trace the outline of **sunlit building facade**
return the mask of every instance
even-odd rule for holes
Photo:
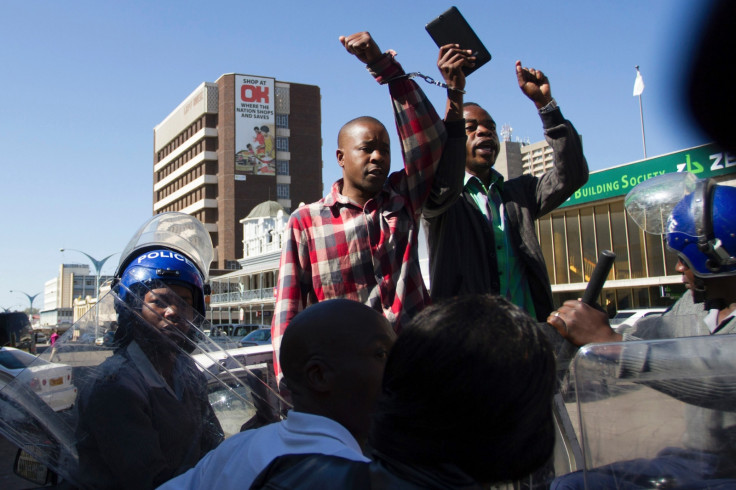
[[[238,260],[241,269],[212,279],[211,283],[212,293],[210,297],[210,319],[215,324],[226,324],[241,323],[271,325],[275,303],[275,288],[277,284],[279,264],[282,246],[289,216],[278,202],[266,201],[255,207],[248,216],[241,220],[244,238],[242,252],[242,258]]]

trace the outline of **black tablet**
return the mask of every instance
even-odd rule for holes
[[[438,47],[448,44],[456,44],[460,45],[461,49],[468,49],[472,50],[476,57],[475,67],[464,67],[463,72],[467,76],[491,60],[491,55],[462,15],[457,8],[453,6],[426,25],[426,29]]]

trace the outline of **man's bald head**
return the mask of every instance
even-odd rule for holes
[[[334,299],[315,304],[296,315],[285,331],[280,348],[280,361],[287,386],[291,392],[295,410],[325,416],[338,422],[346,428],[359,440],[365,438],[370,426],[370,417],[379,393],[383,371],[388,353],[395,339],[395,334],[388,321],[377,311],[359,302],[342,299]]]
[[[349,121],[342,126],[338,133],[337,144],[338,148],[343,148],[344,144],[344,138],[350,131],[355,125],[363,123],[376,124],[380,125],[385,131],[385,126],[381,122],[375,118],[370,116],[360,116]]]

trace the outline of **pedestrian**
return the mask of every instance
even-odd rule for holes
[[[57,346],[56,344],[59,338],[58,329],[54,328],[51,335],[49,340],[51,348],[52,348],[51,353],[49,360],[53,362],[57,356]]]

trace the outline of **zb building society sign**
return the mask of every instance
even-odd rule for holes
[[[736,154],[725,152],[712,143],[702,146],[625,165],[597,172],[591,173],[587,184],[575,192],[561,207],[571,206],[627,194],[636,185],[650,178],[667,173],[689,171],[699,178],[711,177],[731,173],[736,173]]]

